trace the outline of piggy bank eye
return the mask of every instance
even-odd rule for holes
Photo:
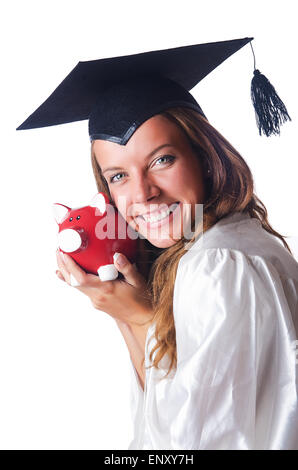
[[[69,221],[71,222],[73,219],[73,217],[70,217]]]
[[[78,215],[76,218],[78,220],[82,217]]]

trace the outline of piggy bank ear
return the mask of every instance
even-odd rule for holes
[[[106,212],[106,211],[108,200],[107,196],[106,196],[102,193],[97,193],[92,199],[89,205],[98,209],[100,213],[100,215],[104,215]]]
[[[54,203],[53,206],[53,211],[54,217],[57,223],[57,224],[61,224],[63,220],[67,217],[67,215],[71,210],[72,209],[64,205],[58,203]]]

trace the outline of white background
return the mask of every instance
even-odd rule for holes
[[[269,78],[287,107],[292,120],[281,127],[281,136],[259,137],[250,96],[250,82],[253,75],[253,57],[249,44],[232,56],[192,90],[210,122],[238,149],[249,165],[254,175],[257,194],[267,207],[271,225],[282,234],[291,236],[288,241],[298,259],[297,186],[297,27],[294,1],[172,1],[43,1],[4,1],[1,6],[1,196],[1,248],[0,403],[0,447],[4,449],[126,449],[132,436],[129,408],[129,356],[123,339],[113,319],[103,312],[94,309],[88,297],[56,278],[56,244],[57,226],[52,217],[52,202],[58,202],[74,207],[85,205],[97,191],[90,163],[90,146],[86,121],[34,130],[14,131],[52,92],[79,61],[110,57],[193,44],[233,39],[252,36],[258,68]]]

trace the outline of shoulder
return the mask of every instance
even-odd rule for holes
[[[239,214],[237,213],[223,219],[201,235],[199,239],[190,246],[186,246],[185,253],[180,260],[178,267],[178,271],[181,269],[193,269],[197,266],[209,265],[211,268],[214,263],[218,263],[231,267],[238,263],[248,266],[252,269],[266,265],[281,277],[286,278],[292,278],[298,282],[298,264],[295,259],[282,244],[279,239],[265,230],[260,221],[245,214]]]
[[[193,252],[192,256],[188,256],[188,261],[178,268],[174,290],[174,308],[177,314],[182,311],[187,299],[195,317],[200,310],[207,309],[217,315],[230,317],[232,312],[237,316],[249,312],[251,316],[258,315],[269,318],[273,316],[292,318],[296,323],[298,314],[298,282],[293,277],[284,277],[272,263],[264,257],[259,255],[249,255],[239,250],[228,248],[210,248]]]
[[[181,284],[185,287],[186,283],[190,283],[198,288],[208,288],[213,289],[217,286],[221,285],[223,289],[229,289],[231,295],[235,295],[237,286],[244,285],[250,285],[254,291],[261,290],[263,297],[266,297],[266,292],[272,291],[278,287],[282,288],[287,281],[292,281],[296,295],[298,295],[298,264],[293,258],[293,265],[284,263],[282,259],[277,257],[275,253],[271,258],[265,255],[255,254],[249,254],[238,249],[222,247],[215,248],[205,248],[201,250],[192,250],[182,257],[178,265],[176,279],[177,285]]]
[[[198,253],[178,271],[174,288],[173,311],[177,330],[195,344],[199,340],[203,342],[208,341],[218,334],[225,335],[228,341],[234,341],[237,335],[243,339],[257,335],[261,338],[261,333],[272,339],[278,330],[292,340],[296,339],[298,331],[298,284],[290,280],[284,281],[276,269],[269,261],[258,255],[250,256],[238,250],[223,248],[211,248]]]
[[[237,249],[217,247],[219,248],[205,248],[202,250],[197,250],[187,253],[187,259],[178,265],[176,280],[177,284],[182,283],[184,286],[189,283],[197,288],[207,289],[208,285],[210,289],[214,289],[220,285],[224,288],[229,289],[230,294],[235,293],[238,286],[251,283],[257,285],[258,281],[265,281],[267,277],[279,277],[278,273],[273,265],[263,257],[258,255],[249,255]]]

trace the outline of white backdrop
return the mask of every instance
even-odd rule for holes
[[[233,1],[118,1],[12,0],[2,5],[1,24],[2,63],[1,82],[1,196],[2,204],[1,247],[0,404],[0,448],[5,449],[126,449],[132,436],[129,408],[128,350],[114,320],[104,313],[94,309],[88,298],[56,277],[56,244],[57,226],[52,217],[52,202],[59,202],[73,207],[85,205],[97,191],[90,163],[90,146],[86,121],[40,129],[15,132],[16,127],[43,102],[80,60],[89,60],[193,44],[254,36],[253,44],[258,68],[269,78],[287,107],[292,120],[281,127],[281,136],[259,137],[250,96],[250,82],[253,75],[253,57],[249,44],[232,56],[192,90],[210,122],[240,151],[253,172],[257,193],[268,209],[270,223],[282,234],[291,236],[288,240],[298,260],[297,183],[297,58],[297,30],[293,0]]]

